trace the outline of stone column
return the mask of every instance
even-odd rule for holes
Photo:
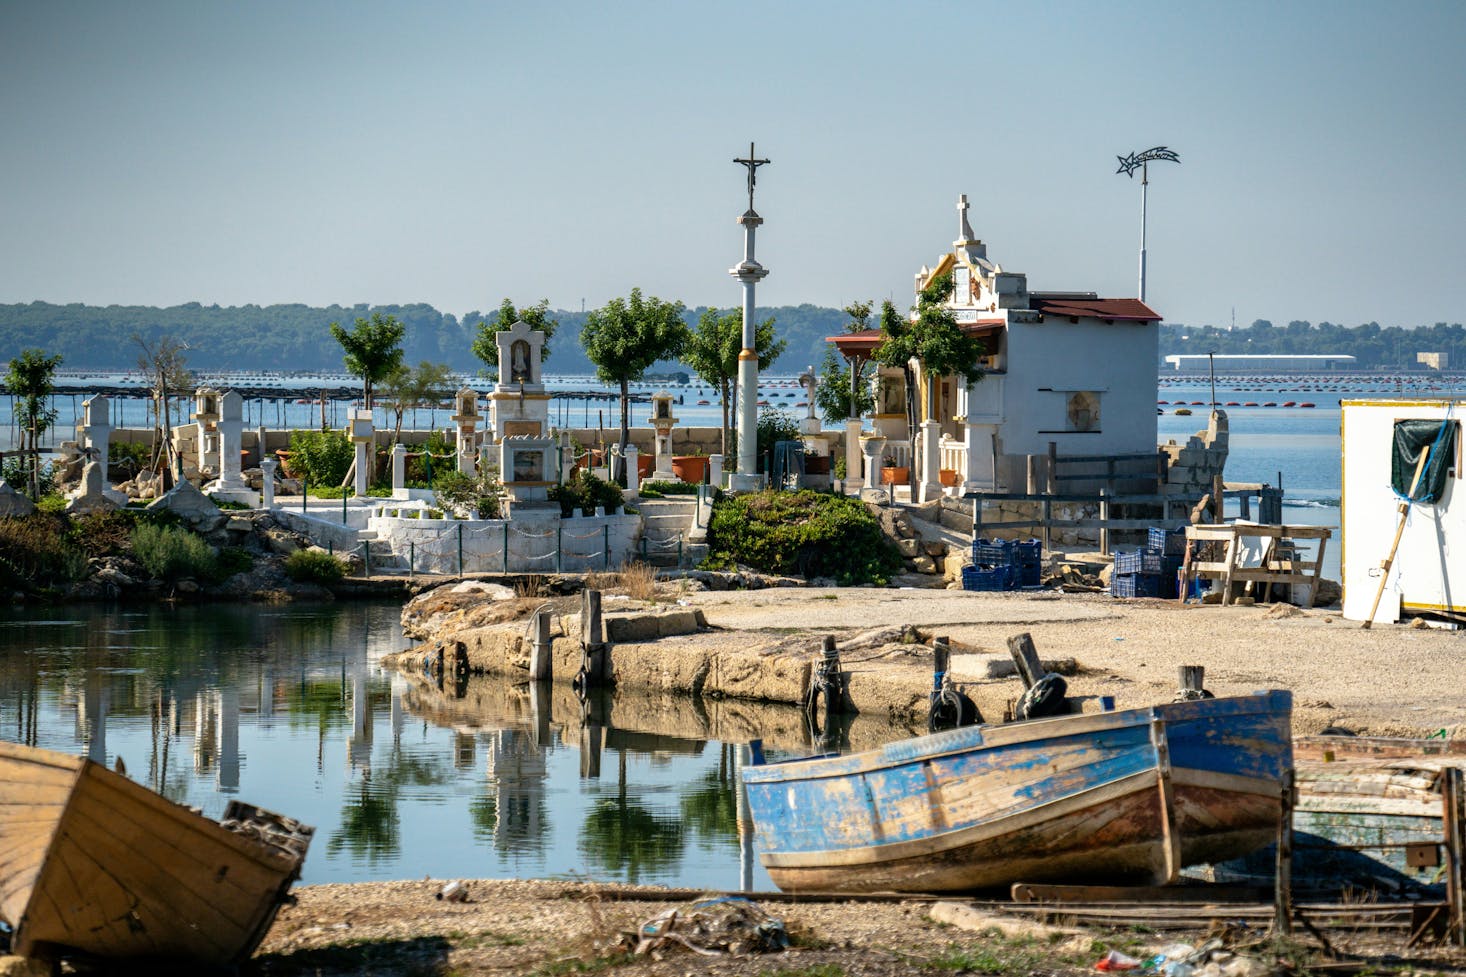
[[[355,466],[354,495],[359,498],[364,498],[367,493],[372,463],[372,450],[374,443],[373,412],[364,408],[351,408],[349,412],[348,430],[355,449]]]
[[[880,487],[878,472],[882,463],[886,438],[880,435],[873,435],[859,439],[865,463],[865,482],[867,486],[874,488]]]
[[[391,453],[391,473],[393,496],[398,499],[400,493],[405,493],[405,479],[407,450],[405,444],[399,442],[393,446]]]
[[[924,502],[940,498],[944,493],[939,477],[940,455],[941,423],[933,418],[920,424],[922,435],[921,439],[920,474],[920,501]]]
[[[265,509],[270,509],[274,507],[275,473],[279,463],[274,459],[267,457],[260,462],[262,475],[261,496],[261,506]]]
[[[629,497],[636,497],[639,492],[638,449],[635,444],[628,444],[626,448],[626,471],[627,487],[626,491]]]
[[[715,488],[721,488],[723,476],[723,454],[713,454],[709,456],[709,484]]]
[[[92,450],[96,462],[100,465],[104,484],[108,484],[110,437],[111,430],[109,400],[105,395],[96,395],[83,402],[83,426],[84,446]]]
[[[857,494],[865,484],[863,473],[864,468],[861,445],[862,423],[859,419],[848,419],[845,425],[845,441],[846,475],[844,482],[846,493]]]
[[[242,397],[233,390],[225,392],[220,399],[220,416],[217,424],[219,432],[219,476],[215,484],[217,489],[228,490],[244,490],[248,488],[242,477],[242,431],[244,426]]]
[[[267,429],[262,423],[257,429],[257,450],[261,465],[269,455],[267,444]]]

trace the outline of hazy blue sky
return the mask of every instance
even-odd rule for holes
[[[956,236],[955,196],[969,194],[974,228],[1003,267],[1028,274],[1031,287],[1136,295],[1140,181],[1115,174],[1117,154],[1165,143],[1183,158],[1151,172],[1149,302],[1172,322],[1305,319],[1409,325],[1466,319],[1466,3],[800,3],[410,3],[0,2],[0,301],[119,303],[428,302],[453,313],[545,297],[562,309],[597,305],[633,287],[690,304],[736,305],[744,172],[729,161],[753,140],[773,164],[760,170],[762,304],[843,304],[861,296],[911,301],[912,275]]]

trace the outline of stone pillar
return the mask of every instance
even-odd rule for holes
[[[196,467],[201,471],[208,470],[218,474],[218,449],[219,391],[209,388],[198,388],[195,392],[195,409],[191,417],[196,423],[197,445]]]
[[[82,431],[85,447],[91,450],[94,459],[100,466],[104,484],[110,484],[108,478],[111,427],[109,401],[105,395],[96,395],[83,402],[83,419]]]
[[[940,498],[945,493],[939,478],[941,423],[933,418],[921,423],[921,433],[920,478],[919,483],[920,501],[925,502]]]
[[[372,410],[363,408],[351,408],[349,412],[348,432],[355,449],[355,466],[354,495],[360,499],[366,496],[373,459],[374,431]]]
[[[219,401],[220,413],[217,425],[219,432],[219,474],[215,486],[222,490],[244,490],[248,488],[242,477],[242,431],[244,426],[243,413],[243,398],[235,391],[231,390],[224,393]]]
[[[275,459],[267,457],[260,462],[262,475],[261,502],[262,509],[270,509],[274,507],[274,493],[275,487],[274,478],[278,463]]]
[[[626,474],[627,486],[626,491],[629,497],[637,497],[639,490],[638,449],[635,444],[628,444],[626,448]]]
[[[755,345],[755,285],[770,273],[755,258],[756,228],[764,222],[753,207],[754,174],[758,166],[768,162],[754,159],[752,143],[749,158],[741,164],[749,169],[749,209],[738,218],[738,222],[744,229],[744,258],[729,273],[742,284],[743,309],[742,328],[742,346],[739,355],[737,384],[739,449],[737,471],[731,483],[732,489],[740,491],[756,490],[761,483],[757,473],[757,437],[758,361]]]
[[[399,492],[406,492],[405,479],[407,450],[405,444],[399,442],[393,446],[391,453],[391,473],[393,496],[397,498]]]
[[[845,442],[846,476],[844,481],[846,493],[857,494],[865,484],[863,473],[864,468],[861,443],[862,423],[859,419],[850,419],[846,421]]]
[[[723,454],[713,454],[709,456],[709,484],[715,488],[721,488],[723,477]]]
[[[457,437],[456,442],[458,471],[463,474],[472,476],[475,472],[477,438],[476,429],[481,416],[477,408],[477,393],[465,386],[455,396],[456,411],[452,418],[457,426]]]
[[[655,463],[653,479],[670,481],[676,479],[671,466],[672,451],[671,446],[672,431],[678,419],[673,416],[671,409],[672,395],[663,389],[651,398],[653,408],[652,415],[648,420],[654,431],[654,451]]]
[[[860,439],[861,446],[865,463],[865,471],[864,476],[866,485],[873,488],[881,486],[878,473],[882,463],[886,438],[880,435],[872,435]]]
[[[269,456],[267,445],[267,429],[262,423],[257,429],[257,451],[260,464]]]

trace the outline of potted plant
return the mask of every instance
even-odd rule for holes
[[[958,483],[958,479],[956,469],[939,469],[939,483],[945,487],[955,487]]]
[[[887,456],[884,460],[881,475],[881,481],[883,485],[899,485],[909,482],[910,472],[909,466],[897,466],[894,457]]]
[[[671,467],[674,474],[680,481],[691,484],[700,484],[706,481],[708,472],[709,459],[699,451],[688,455],[673,455],[671,462]]]

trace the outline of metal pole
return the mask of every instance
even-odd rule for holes
[[[1144,303],[1146,296],[1146,223],[1148,176],[1148,163],[1142,163],[1141,239],[1139,257],[1139,299]]]
[[[603,569],[609,572],[609,560],[610,556],[609,537],[609,524],[603,524],[603,553],[604,557],[603,564]]]
[[[457,545],[458,577],[462,579],[464,567],[463,552],[463,527],[461,523],[457,526]]]
[[[563,555],[563,526],[557,528],[556,559],[556,569],[557,573],[562,571]]]
[[[415,541],[410,541],[409,548],[409,577],[411,578],[415,572]]]
[[[1215,382],[1214,359],[1215,351],[1208,351],[1211,396],[1210,405],[1213,409],[1217,404],[1215,390]]]
[[[361,546],[362,551],[364,578],[370,578],[370,554],[369,543],[363,542]]]
[[[347,496],[343,489],[342,502],[342,526],[346,525],[347,521]]]
[[[506,519],[503,525],[503,535],[501,551],[502,557],[502,572],[507,575],[508,569],[509,541],[509,524]]]
[[[307,513],[308,488],[309,488],[308,478],[303,478],[302,483],[302,493],[301,502],[302,500],[301,510],[303,515]]]

